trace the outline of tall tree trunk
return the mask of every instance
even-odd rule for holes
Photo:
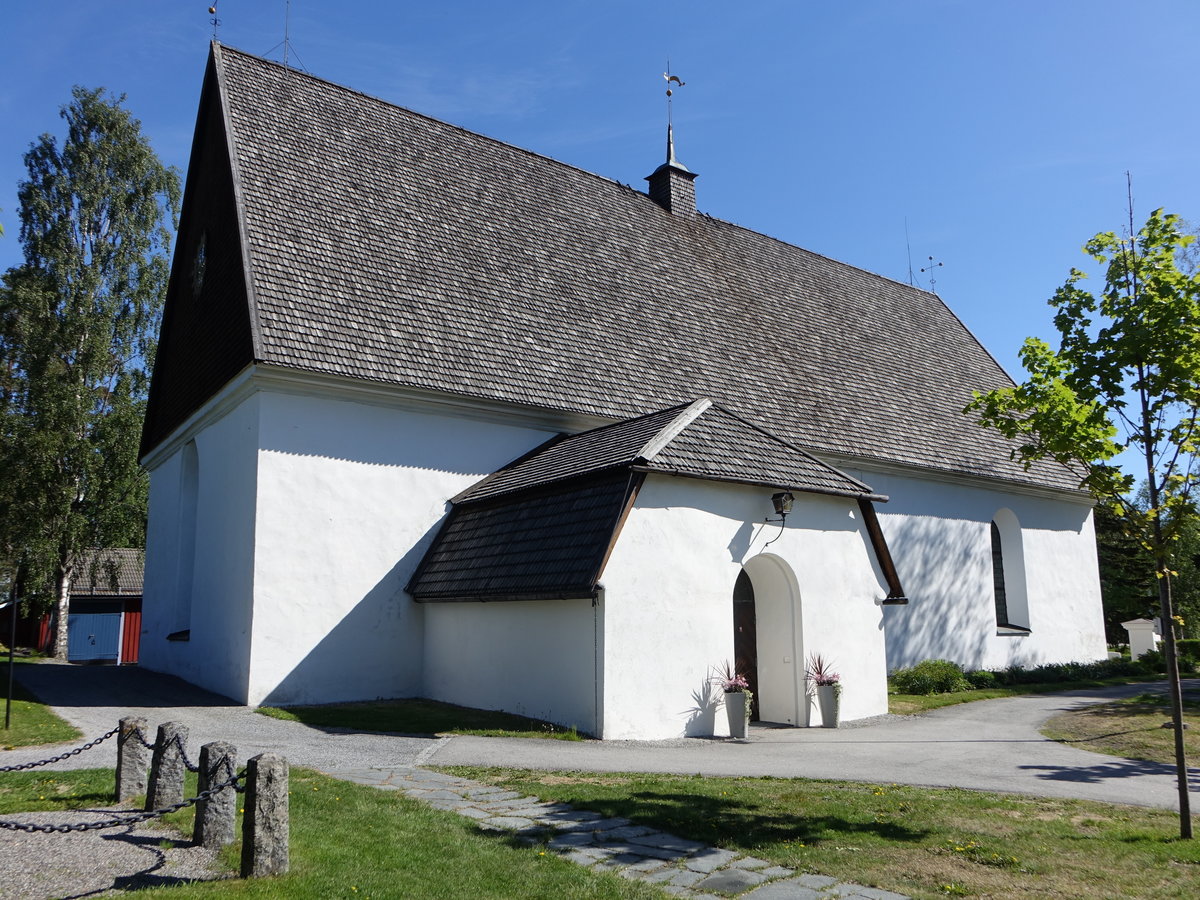
[[[70,591],[72,580],[72,571],[66,567],[60,567],[56,579],[56,606],[54,648],[53,652],[54,658],[66,661],[68,654],[68,630]]]

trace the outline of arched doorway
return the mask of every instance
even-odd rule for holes
[[[750,719],[795,725],[803,724],[806,720],[801,704],[802,646],[800,630],[799,592],[793,572],[786,562],[772,554],[759,554],[746,562],[735,583],[733,602],[735,666],[746,677],[755,696]]]
[[[750,721],[759,721],[759,693],[757,671],[757,636],[755,598],[753,585],[749,576],[744,568],[740,571],[735,583],[733,597],[734,645],[735,671],[746,678],[753,696],[751,707]]]

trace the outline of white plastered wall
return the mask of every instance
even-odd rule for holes
[[[806,725],[809,713],[803,671],[806,655],[819,652],[839,670],[843,680],[842,718],[848,720],[886,712],[886,671],[880,600],[886,595],[854,500],[799,493],[785,529],[762,521],[771,512],[770,489],[652,475],[645,482],[604,572],[603,737],[640,740],[729,733],[720,695],[711,682],[716,668],[734,656],[732,599],[735,579],[744,564],[754,583],[758,615],[760,699],[765,716]]]
[[[594,734],[599,730],[597,715],[597,676],[603,652],[601,640],[601,604],[587,599],[481,603],[477,602],[425,603],[425,697],[463,705],[518,713]]]
[[[219,419],[192,436],[196,451],[198,483],[195,493],[194,524],[182,520],[192,515],[184,501],[184,444],[151,469],[148,531],[141,641],[139,664],[153,670],[169,672],[186,680],[239,701],[246,702],[253,612],[255,507],[259,400],[256,394],[245,399]],[[179,594],[187,575],[179,569],[189,557],[184,539],[193,542],[190,607],[181,620]],[[167,641],[167,634],[188,630],[188,640]]]
[[[891,499],[878,507],[880,522],[911,604],[886,610],[888,664],[891,671],[930,658],[951,659],[970,669],[1101,659],[1107,654],[1091,507],[1085,501],[1006,491],[903,475],[866,471],[854,473]],[[1029,635],[998,635],[993,585],[990,526],[995,518],[1004,536],[1005,575],[1009,585],[1010,617],[1031,630]],[[1014,547],[1010,537],[1019,531],[1021,545]]]
[[[341,400],[283,393],[262,393],[255,570],[255,618],[248,702],[292,704],[419,695],[423,690],[423,610],[403,590],[448,510],[448,498],[550,437],[549,432]]]

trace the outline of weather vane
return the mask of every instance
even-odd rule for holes
[[[668,85],[666,92],[668,111],[668,124],[672,125],[672,103],[673,93],[672,84],[682,87],[686,84],[676,75],[670,73],[670,63],[668,58],[667,65],[667,71],[663,73],[663,78],[667,81]]]
[[[217,16],[217,5],[220,0],[213,0],[213,3],[208,7],[208,11],[211,17],[211,23],[213,28],[212,37],[214,41],[218,39],[218,30],[221,24],[220,20]]]
[[[935,263],[933,257],[929,255],[929,265],[921,268],[919,272],[923,273],[930,272],[930,292],[935,294],[936,292],[935,288],[936,282],[932,275],[934,268],[941,267],[945,264],[939,261]]]

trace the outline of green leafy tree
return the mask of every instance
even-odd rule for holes
[[[161,165],[142,132],[140,122],[104,91],[76,87],[62,113],[68,132],[61,144],[48,133],[34,142],[25,157],[28,179],[19,184],[20,216],[24,263],[6,272],[0,292],[0,358],[3,362],[0,409],[0,465],[6,476],[0,492],[0,563],[20,574],[25,597],[35,608],[57,606],[56,656],[66,654],[66,603],[77,559],[91,546],[144,546],[147,484],[135,458],[168,275],[171,231],[176,222],[180,194],[178,173]]]
[[[1026,464],[1051,457],[1078,472],[1081,486],[1108,500],[1149,554],[1156,577],[1162,621],[1169,626],[1175,620],[1170,585],[1172,550],[1191,518],[1200,407],[1200,276],[1179,266],[1193,237],[1184,232],[1179,218],[1156,210],[1135,234],[1130,201],[1129,237],[1103,232],[1088,241],[1083,250],[1106,271],[1103,289],[1095,294],[1084,289],[1085,273],[1075,268],[1050,300],[1061,341],[1057,350],[1038,338],[1027,338],[1020,355],[1029,377],[1023,384],[978,395],[966,410],[977,413],[982,423],[1018,441],[1014,454]],[[1172,691],[1182,835],[1192,837],[1174,627],[1163,628]],[[1148,503],[1142,509],[1127,500],[1134,478],[1115,465],[1113,459],[1128,448],[1144,460]]]

